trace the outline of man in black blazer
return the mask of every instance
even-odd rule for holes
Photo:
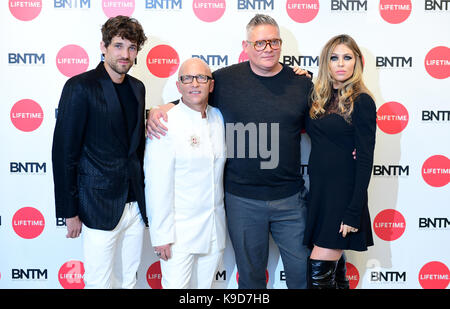
[[[83,244],[86,287],[99,288],[133,288],[136,282],[136,272],[140,262],[144,232],[147,221],[144,192],[143,158],[145,143],[144,121],[145,105],[145,88],[143,83],[127,74],[134,63],[138,52],[147,39],[141,26],[137,20],[124,16],[117,16],[108,20],[102,27],[102,41],[100,46],[105,59],[94,69],[71,78],[64,85],[58,108],[58,114],[53,139],[52,156],[56,212],[56,216],[65,218],[68,232],[66,238],[77,238],[83,228]],[[121,270],[122,283],[115,282],[114,270],[115,258],[120,253],[122,265]]]

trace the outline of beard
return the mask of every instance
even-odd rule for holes
[[[128,59],[119,59],[115,61],[113,60],[109,60],[108,63],[112,70],[119,74],[126,74],[131,69],[132,65],[131,61]],[[120,60],[126,60],[129,62],[128,65],[124,66],[120,64],[119,63]]]

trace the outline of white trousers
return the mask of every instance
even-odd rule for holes
[[[85,288],[99,288],[103,289],[120,288],[133,288],[136,283],[136,273],[140,264],[145,226],[140,213],[137,202],[126,203],[121,219],[113,231],[107,231],[89,228],[84,225],[82,227],[85,275],[84,274]]]
[[[160,260],[162,279],[161,284],[164,289],[210,289],[219,266],[222,260],[224,250],[217,247],[217,242],[214,238],[211,245],[209,254],[194,254],[172,250],[172,256],[168,261]]]

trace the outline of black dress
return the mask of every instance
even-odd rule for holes
[[[305,235],[304,244],[312,248],[314,244],[324,248],[363,251],[373,244],[371,225],[368,207],[368,197],[367,190],[371,176],[375,143],[376,121],[376,105],[370,96],[362,93],[354,102],[353,114],[347,120],[336,111],[336,90],[334,96],[324,108],[328,111],[318,119],[312,119],[308,116],[306,122],[306,130],[311,140],[311,152],[308,167],[310,186],[307,221]],[[341,222],[358,229],[357,233],[348,233],[345,238],[339,233]],[[353,157],[352,152],[356,147],[356,161]]]

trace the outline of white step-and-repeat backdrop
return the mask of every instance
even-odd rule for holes
[[[336,34],[347,33],[354,37],[364,53],[366,83],[375,96],[378,112],[378,129],[373,174],[369,190],[369,201],[375,245],[363,253],[348,252],[348,275],[352,288],[388,289],[397,288],[448,288],[450,277],[450,189],[450,82],[450,0],[440,0],[159,0],[8,0],[1,3],[0,30],[2,41],[0,45],[1,102],[0,107],[1,156],[0,215],[0,288],[84,288],[81,239],[67,239],[64,220],[55,218],[51,158],[51,146],[57,105],[63,85],[69,77],[94,68],[101,59],[100,44],[101,37],[100,28],[107,18],[120,14],[134,17],[141,22],[149,38],[130,73],[144,82],[147,89],[147,108],[177,99],[176,73],[180,63],[193,56],[202,58],[214,69],[247,60],[241,46],[247,22],[257,13],[269,14],[279,22],[283,43],[281,62],[303,67],[317,74],[320,50],[327,40]],[[141,266],[137,275],[139,288],[160,288],[160,268],[147,234]],[[216,275],[215,286],[219,288],[237,288],[234,253],[228,241],[223,266]],[[268,288],[286,288],[283,267],[276,246],[272,243],[267,271]],[[301,170],[307,179],[308,137],[304,134]]]

